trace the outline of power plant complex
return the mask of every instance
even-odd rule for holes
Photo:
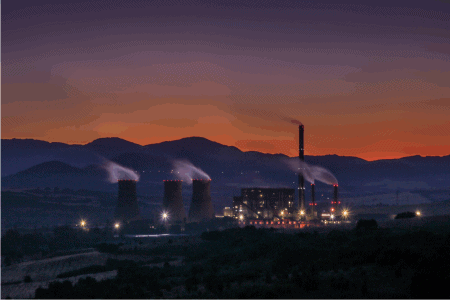
[[[241,195],[233,197],[232,207],[225,207],[223,216],[232,217],[238,219],[241,225],[251,224],[260,225],[294,225],[299,228],[313,224],[317,224],[317,220],[328,221],[336,220],[347,216],[348,212],[342,210],[338,195],[338,183],[333,184],[333,195],[329,211],[324,211],[320,215],[318,212],[315,192],[316,188],[313,180],[306,178],[311,182],[311,200],[307,206],[305,194],[305,179],[304,174],[308,175],[303,168],[308,167],[304,162],[304,125],[298,125],[299,134],[299,152],[298,187],[298,205],[295,204],[295,189],[289,188],[274,188],[250,187],[241,189]],[[188,214],[186,215],[182,194],[183,180],[163,180],[164,188],[164,194],[162,203],[163,217],[168,225],[183,225],[187,223],[197,223],[214,219],[215,215],[211,197],[211,179],[192,179],[192,196]],[[139,210],[136,191],[136,180],[118,180],[118,199],[115,214],[115,222],[128,223],[142,219]]]
[[[294,189],[284,188],[263,188],[259,187],[245,188],[241,189],[241,196],[234,196],[232,207],[225,207],[224,212],[224,216],[233,217],[239,220],[242,225],[246,224],[267,226],[281,225],[285,227],[291,226],[295,228],[299,228],[310,225],[314,221],[332,222],[346,218],[349,213],[341,208],[341,203],[338,198],[338,184],[333,184],[333,197],[329,209],[320,214],[317,208],[315,183],[311,183],[311,201],[306,205],[305,189],[304,167],[304,124],[298,125],[299,135],[299,153],[298,188],[298,206],[294,206],[294,201],[295,193]]]

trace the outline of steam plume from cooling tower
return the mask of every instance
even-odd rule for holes
[[[133,170],[129,168],[124,167],[118,164],[105,159],[103,164],[102,167],[108,171],[109,176],[108,180],[112,183],[116,183],[119,180],[133,180],[138,181],[139,179],[139,175]]]
[[[210,180],[210,176],[202,170],[186,160],[174,160],[172,163],[174,167],[174,172],[178,179],[182,180],[188,183],[188,184],[192,184],[192,180],[195,179],[205,179]]]
[[[316,179],[317,180],[330,185],[338,184],[338,182],[334,175],[331,172],[324,168],[319,166],[310,165],[306,163],[295,158],[296,159],[287,159],[283,161],[292,171],[297,172],[301,172],[303,176],[306,180],[312,184],[314,184]]]

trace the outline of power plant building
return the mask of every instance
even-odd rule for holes
[[[234,217],[234,215],[233,211],[231,207],[225,207],[223,211],[224,218],[225,217]]]
[[[192,201],[189,210],[189,214],[188,218],[189,222],[198,222],[210,220],[214,218],[215,216],[210,193],[210,187],[211,181],[210,179],[202,180],[197,179],[193,181],[193,192]]]
[[[141,220],[137,199],[136,186],[136,180],[118,180],[118,200],[116,209],[115,214],[115,220],[122,223],[127,223],[131,221]]]
[[[276,218],[281,219],[295,215],[296,209],[294,205],[295,190],[287,188],[260,188],[256,187],[254,188],[247,188],[241,189],[241,196],[235,197],[233,199],[233,208],[234,216],[238,218],[242,216],[246,218],[271,219]]]

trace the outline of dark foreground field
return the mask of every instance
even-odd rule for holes
[[[138,241],[134,244],[114,245],[103,244],[93,252],[78,254],[78,260],[71,255],[65,258],[14,264],[2,269],[2,297],[19,297],[15,289],[28,290],[31,296],[38,298],[449,298],[450,294],[442,282],[447,282],[450,278],[448,270],[450,259],[450,229],[448,216],[426,220],[396,220],[373,229],[366,228],[342,230],[337,229],[283,233],[268,229],[238,228],[203,233],[200,238],[188,237],[167,238],[149,242]],[[4,278],[15,274],[17,282],[7,283]],[[23,282],[27,270],[30,277]]]

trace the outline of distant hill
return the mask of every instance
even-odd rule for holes
[[[133,152],[144,152],[144,147],[140,145],[118,138],[112,137],[114,138],[103,138],[97,139],[92,142],[82,146],[83,148],[109,158],[115,156],[122,154],[120,153]]]
[[[74,167],[62,162],[58,161],[51,161],[49,162],[45,162],[32,167],[26,170],[17,173],[16,176],[36,176],[50,174],[75,174],[83,172],[81,169]]]
[[[42,163],[25,170],[9,176],[2,177],[2,189],[9,188],[32,188],[41,187],[39,188],[50,187],[69,188],[78,190],[79,189],[85,189],[107,191],[112,191],[109,184],[106,179],[108,178],[106,170],[105,170],[98,165],[92,165],[82,169],[67,164],[59,161],[52,161]]]

